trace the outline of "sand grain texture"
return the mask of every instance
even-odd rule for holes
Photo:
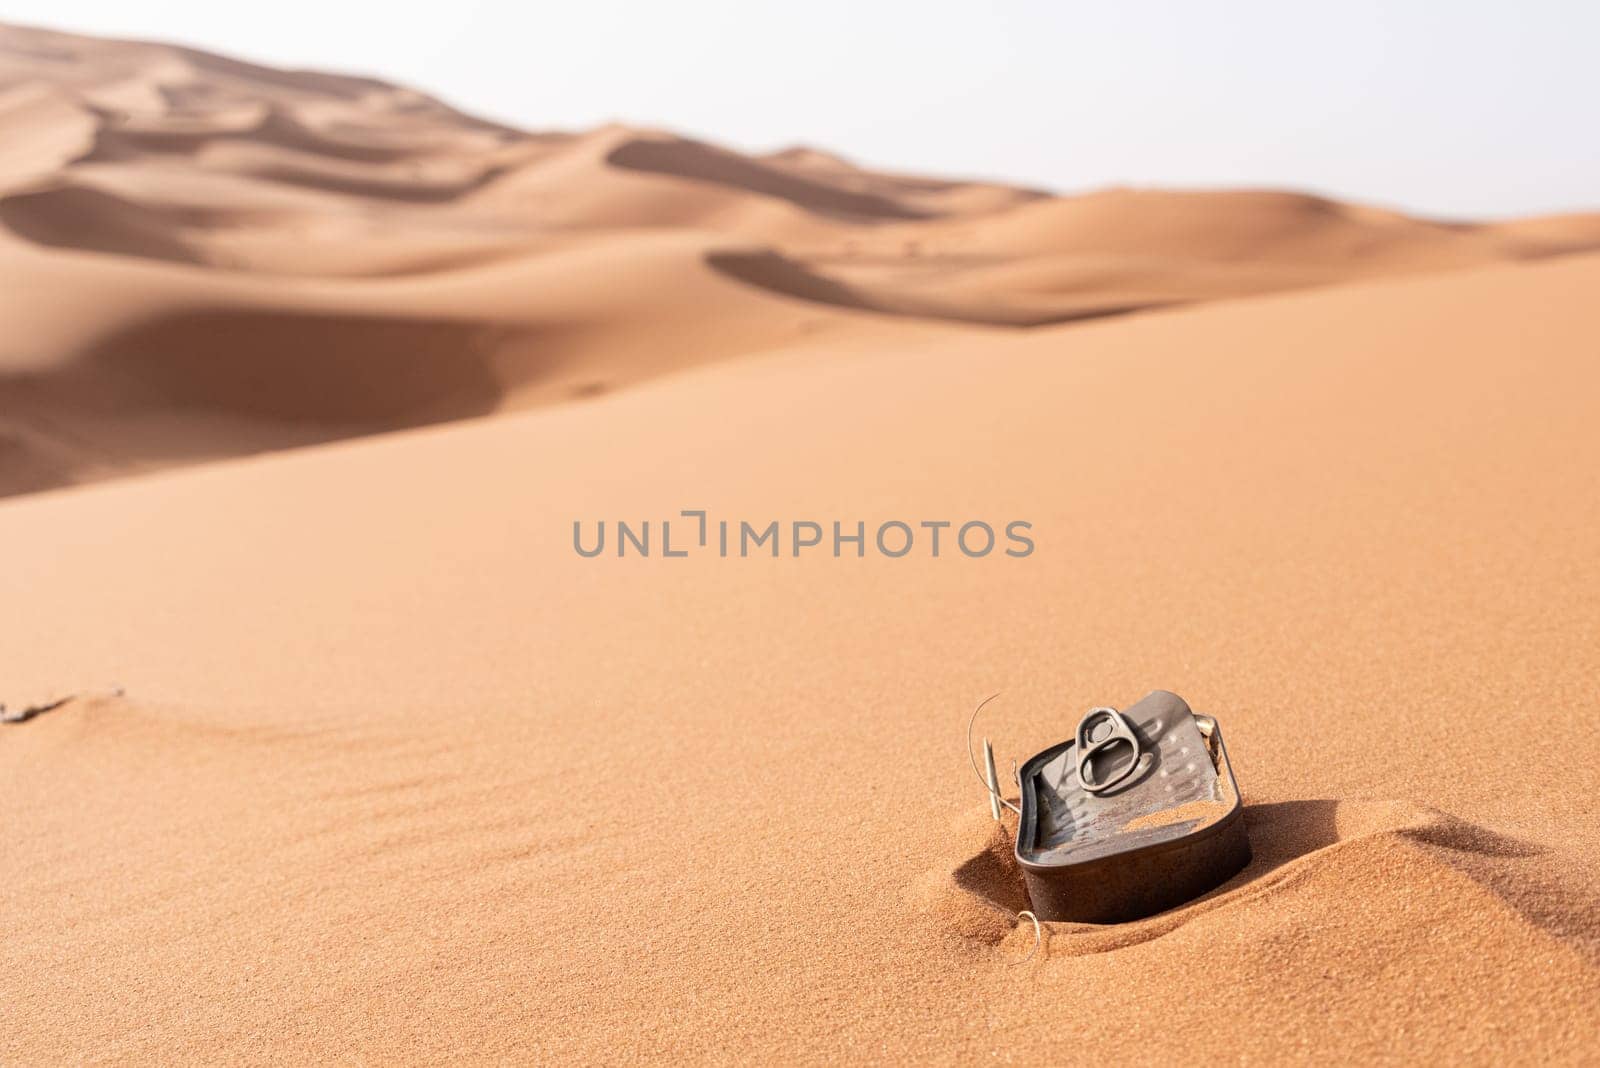
[[[0,733],[9,822],[0,994],[11,1008],[3,1059],[438,1058],[778,1060],[1048,1058],[1068,1043],[1131,1058],[1197,1053],[1213,1060],[1404,1056],[1487,1062],[1502,1052],[1576,1064],[1592,1052],[1600,993],[1594,719],[1582,713],[1600,648],[1594,289],[1600,260],[1583,258],[1293,296],[1023,336],[866,352],[823,364],[803,353],[736,362],[590,404],[138,480],[0,506],[0,592],[6,685],[19,695],[119,681],[128,696],[74,702]],[[1257,862],[1210,900],[1124,928],[1050,926],[1043,958],[1014,968],[1033,939],[959,744],[964,709],[1000,688],[988,727],[1006,761],[1054,742],[1089,704],[1165,685],[1221,719],[1243,788]],[[1027,516],[1040,546],[1026,559],[579,559],[572,519],[666,517],[687,506],[735,517]]]
[[[1582,253],[1592,218],[1456,227],[1292,195],[1107,192],[1078,198],[874,174],[809,149],[752,157],[641,130],[526,136],[372,80],[276,72],[181,50],[0,30],[0,125],[25,132],[0,152],[0,474],[13,492],[136,475],[0,503],[0,703],[45,712],[0,725],[0,784],[8,815],[0,864],[0,1062],[1052,1063],[1093,1054],[1122,1061],[1585,1063],[1600,1042],[1600,729],[1592,710],[1600,653],[1600,256]],[[1047,925],[1036,957],[1019,873],[961,750],[964,717],[981,696],[1002,769],[1065,737],[1091,704],[1127,704],[1161,686],[1221,721],[1257,858],[1207,899],[1132,925]],[[1038,550],[1026,559],[931,557],[580,558],[572,522],[664,520],[692,507],[731,521],[1031,520]]]

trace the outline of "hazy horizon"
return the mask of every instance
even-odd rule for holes
[[[1499,217],[1600,208],[1600,145],[1584,134],[1587,104],[1600,97],[1600,71],[1583,53],[1600,34],[1600,11],[1573,3],[1538,3],[1509,10],[1466,4],[1443,16],[1423,4],[1341,6],[1337,19],[1318,23],[1304,10],[1251,1],[1204,9],[1165,1],[1119,8],[1017,3],[974,17],[966,7],[926,4],[909,13],[829,1],[809,6],[803,17],[716,0],[637,10],[611,0],[547,16],[467,0],[433,13],[287,0],[264,10],[213,8],[187,0],[123,7],[96,0],[20,0],[0,14],[7,21],[77,33],[167,41],[271,65],[368,75],[416,87],[469,112],[531,129],[579,129],[614,121],[666,128],[751,152],[808,144],[881,169],[1000,180],[1065,192],[1111,185],[1299,189],[1442,217]]]

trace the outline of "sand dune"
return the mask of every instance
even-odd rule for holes
[[[949,337],[949,331],[894,320],[862,319],[831,308],[788,302],[725,278],[705,264],[701,240],[666,232],[552,244],[539,256],[507,257],[444,274],[408,275],[359,283],[330,281],[294,290],[278,279],[114,258],[71,263],[24,248],[0,249],[0,278],[9,279],[12,332],[0,345],[0,413],[53,459],[46,465],[21,458],[5,470],[18,489],[268,449],[282,448],[604,393],[630,382],[715,359],[799,345],[819,350],[845,338],[855,343]],[[52,297],[69,286],[93,313],[64,317]]]
[[[609,165],[675,178],[693,180],[788,201],[807,212],[867,223],[921,218],[925,215],[893,198],[874,193],[843,188],[836,182],[814,178],[803,171],[793,172],[714,147],[677,139],[634,138],[616,147],[605,158]]]
[[[1600,498],[1594,492],[1598,256],[1352,285],[1064,327],[846,342],[713,363],[594,401],[123,481],[0,504],[0,647],[7,709],[51,709],[0,728],[9,822],[0,941],[2,1060],[412,1060],[1043,1063],[1080,1052],[1131,1061],[1587,1061],[1600,999],[1599,740],[1585,706],[1600,664]],[[985,726],[1006,761],[1056,742],[1090,703],[1128,703],[1155,685],[1173,688],[1221,720],[1242,786],[1256,860],[1215,894],[1169,913],[1113,928],[1051,923],[1037,955],[1007,847],[961,754],[963,716],[978,697],[1002,690]],[[729,519],[1030,519],[1039,549],[1025,560],[990,557],[578,558],[572,521],[664,519],[687,507]],[[181,286],[189,269],[145,264],[141,285]],[[695,283],[768,299],[707,271]],[[466,295],[516,276],[457,282]]]
[[[0,931],[0,1062],[407,1061],[830,1063],[1011,1061],[1585,1063],[1600,1040],[1600,739],[1587,708],[1600,667],[1600,440],[1596,428],[1600,216],[1448,223],[1292,193],[1107,190],[1077,196],[876,172],[810,147],[753,155],[646,129],[526,134],[375,79],[269,69],[179,48],[0,27],[0,495],[0,752],[8,814]],[[964,714],[998,690],[985,727],[1007,764],[1060,740],[1090,704],[1126,704],[1161,686],[1221,720],[1242,788],[1254,861],[1204,899],[1130,925],[1045,924],[1037,950],[1007,826],[994,823],[961,749]],[[573,523],[682,521],[685,508],[734,522],[1029,521],[1038,549],[1026,559],[787,550],[776,558],[578,556]]]
[[[152,207],[92,188],[63,185],[52,188],[14,194],[0,199],[0,224],[15,235],[41,245],[191,263],[204,262],[202,253],[183,240],[184,218],[180,213]]]
[[[0,187],[10,188],[37,178],[45,178],[92,151],[97,124],[89,111],[73,102],[68,95],[47,85],[24,83],[7,86],[0,93]]]
[[[31,325],[0,349],[0,416],[11,429],[0,494],[589,396],[692,365],[786,347],[964,336],[975,329],[1013,330],[1385,275],[1471,267],[1600,249],[1600,215],[1482,225],[1439,223],[1295,194],[1107,191],[1063,198],[997,184],[875,173],[812,147],[754,156],[656,131],[611,127],[580,133],[527,133],[469,116],[419,93],[369,78],[281,71],[179,48],[0,26],[0,314]]]

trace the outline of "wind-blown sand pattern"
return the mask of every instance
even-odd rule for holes
[[[1079,199],[873,175],[809,152],[754,159],[641,131],[530,138],[374,82],[263,70],[177,50],[6,30],[4,110],[6,133],[4,411],[13,491],[210,459],[211,464],[0,502],[0,702],[36,713],[0,727],[7,846],[0,856],[0,1061],[932,1061],[1282,1061],[1585,1062],[1600,1041],[1600,730],[1592,710],[1600,660],[1600,311],[1593,217],[1476,227],[1437,224],[1285,194],[1100,193]],[[1004,768],[1063,738],[1090,704],[1128,704],[1156,686],[1176,690],[1225,729],[1257,858],[1212,896],[1133,925],[1047,924],[1036,956],[1021,883],[961,747],[964,718],[979,698]],[[667,519],[688,507],[728,519],[1030,519],[1032,557],[582,559],[572,550],[572,521]],[[352,441],[331,439],[493,412],[497,417]]]

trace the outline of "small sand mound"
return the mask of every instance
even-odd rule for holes
[[[1487,858],[1511,860],[1540,854],[1537,847],[1434,810],[1405,803],[1319,800],[1246,805],[1245,817],[1255,858],[1237,877],[1191,903],[1146,919],[1123,924],[1049,923],[1049,956],[1073,956],[1116,951],[1167,935],[1211,911],[1231,908],[1263,896],[1288,892],[1314,868],[1340,869],[1346,863],[1340,851],[1357,845],[1365,858],[1381,856],[1384,850],[1424,849],[1424,854],[1445,867],[1465,872],[1497,892],[1506,891],[1508,904],[1519,909],[1521,894],[1510,891],[1520,874],[1484,863]],[[986,811],[973,810],[953,827],[952,846],[964,841],[977,850],[963,857],[948,874],[926,873],[912,898],[946,930],[991,945],[1012,936],[1019,912],[1028,908],[1027,887],[1013,852],[1015,823],[995,824]],[[1586,931],[1574,916],[1558,928]],[[1587,934],[1576,947],[1589,951]],[[1351,856],[1349,864],[1365,864],[1370,861]]]

